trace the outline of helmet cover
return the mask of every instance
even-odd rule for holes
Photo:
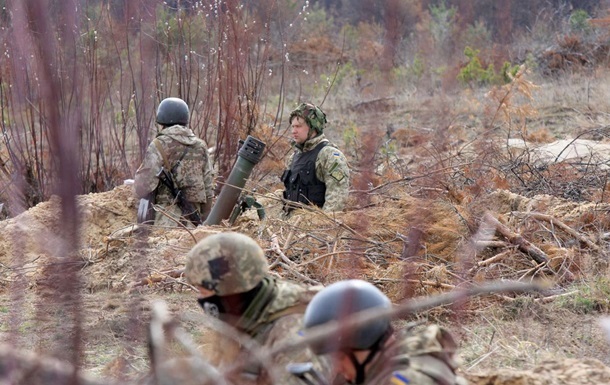
[[[291,112],[289,120],[291,124],[294,117],[300,117],[305,120],[305,121],[310,128],[315,130],[319,134],[323,133],[327,122],[326,115],[319,107],[314,105],[310,103],[301,103],[296,109]]]
[[[185,277],[190,284],[203,287],[219,296],[224,296],[248,292],[256,287],[268,273],[268,265],[264,252],[255,240],[243,234],[235,232],[225,232],[208,236],[197,243],[188,253],[185,271]]]

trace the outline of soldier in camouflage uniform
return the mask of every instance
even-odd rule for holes
[[[329,142],[323,132],[327,122],[325,113],[318,107],[309,103],[302,103],[298,108],[291,112],[289,120],[291,125],[293,138],[292,143],[295,150],[286,163],[286,169],[282,175],[281,179],[285,187],[283,196],[286,200],[319,206],[325,211],[340,211],[344,209],[348,195],[349,185],[349,169],[346,158],[342,152]]]
[[[249,337],[261,347],[270,348],[287,340],[293,341],[302,338],[299,334],[303,313],[308,302],[318,290],[314,288],[307,288],[292,282],[275,278],[268,274],[268,265],[263,250],[251,237],[235,232],[227,232],[212,235],[205,238],[192,248],[187,256],[185,274],[186,280],[200,291],[198,301],[206,313],[217,318]],[[318,357],[306,348],[276,355],[272,362],[248,364],[234,375],[238,378],[228,378],[230,382],[238,384],[277,384],[302,385],[299,379],[286,370],[286,364],[297,362],[312,362],[319,372],[329,374],[330,367],[325,358]],[[248,351],[243,344],[236,347],[235,352],[231,353],[230,336],[224,336],[222,341],[213,345],[222,347],[219,353],[223,355],[217,364],[221,370],[236,363],[242,363],[255,356],[256,352]],[[272,376],[268,369],[270,364],[274,373],[279,373],[279,378]]]
[[[391,326],[389,317],[380,317],[365,325],[349,330],[342,330],[321,342],[312,343],[311,348],[318,354],[328,354],[332,356],[336,372],[348,382],[354,384],[379,385],[464,385],[468,382],[456,373],[456,344],[449,332],[443,328],[436,325],[426,326],[419,331],[414,327],[396,332]],[[305,330],[334,321],[339,321],[357,313],[374,308],[387,309],[391,308],[391,302],[380,290],[370,283],[359,280],[347,280],[332,284],[318,293],[309,304],[304,317]]]
[[[187,126],[189,119],[189,110],[187,104],[179,98],[166,98],[158,106],[156,117],[156,121],[162,128],[148,147],[143,162],[135,173],[135,188],[136,194],[140,199],[149,196],[152,192],[156,192],[155,203],[163,210],[155,212],[155,224],[163,226],[176,226],[178,220],[187,225],[189,222],[182,216],[191,213],[184,213],[178,206],[168,187],[160,181],[158,174],[162,167],[171,174],[177,187],[192,206],[192,209],[197,211],[201,220],[205,220],[211,209],[213,196],[213,176],[206,143],[196,136]]]

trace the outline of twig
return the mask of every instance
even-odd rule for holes
[[[185,230],[189,233],[195,244],[197,243],[197,239],[196,238],[190,230],[182,223],[178,220],[177,220],[170,215],[158,205],[154,204],[153,207],[154,210],[159,212],[166,217],[177,224],[177,225]]]
[[[291,241],[295,231],[299,225],[302,219],[300,216],[295,219],[295,222],[293,226],[284,243],[283,249],[284,248],[285,249],[289,247]]]
[[[178,270],[173,270],[169,272],[161,272],[155,271],[154,273],[159,275],[155,276],[151,275],[142,279],[138,282],[133,285],[133,287],[137,287],[142,286],[149,285],[160,282],[167,278],[174,280],[176,282],[186,286],[194,290],[195,291],[199,291],[195,287],[187,283],[177,280],[179,278],[184,274],[184,269],[176,269]]]
[[[344,250],[342,251],[336,251],[329,253],[324,254],[314,258],[308,261],[306,261],[296,265],[296,267],[302,267],[317,261],[324,258],[331,256],[343,254],[356,254],[356,252],[348,250]]]
[[[321,283],[303,274],[298,271],[293,267],[289,266],[284,263],[280,262],[280,266],[287,270],[288,272],[293,274],[299,278],[306,282],[309,282],[315,285],[321,285]]]
[[[456,288],[456,286],[439,282],[433,281],[426,281],[414,279],[404,279],[403,281],[405,282],[424,285],[427,286],[438,287],[452,290]]]
[[[272,251],[278,255],[283,262],[292,267],[296,267],[296,264],[292,261],[284,254],[279,245],[277,235],[272,233],[271,238],[271,251]]]
[[[488,258],[488,259],[477,262],[477,265],[480,267],[487,266],[500,260],[511,254],[514,250],[507,250],[493,256],[493,257]]]
[[[437,170],[433,170],[426,174],[419,175],[409,176],[395,180],[389,181],[374,187],[368,190],[354,190],[352,191],[371,193],[384,187],[394,184],[407,181],[428,177],[434,174],[444,172],[451,169],[460,168],[464,167],[471,164],[471,162],[460,164],[451,166],[450,166]],[[438,191],[443,191],[442,189]]]
[[[543,220],[548,222],[552,225],[560,228],[579,240],[584,243],[595,251],[599,251],[600,247],[588,238],[556,218],[550,215],[537,212],[512,212],[516,215],[521,215],[531,217],[535,219]]]

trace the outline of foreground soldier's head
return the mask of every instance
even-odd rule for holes
[[[268,272],[268,265],[262,249],[256,241],[245,235],[235,232],[225,232],[206,237],[190,250],[187,256],[185,276],[188,282],[199,290],[199,302],[207,313],[218,317],[222,320],[234,325],[251,301]]]
[[[380,318],[363,326],[351,329],[343,328],[338,332],[320,342],[309,345],[316,354],[332,354],[335,359],[336,370],[349,381],[358,384],[364,381],[366,373],[366,366],[377,354],[384,341],[388,338],[392,331],[389,316]],[[360,280],[347,280],[335,283],[327,287],[314,296],[307,308],[304,317],[304,326],[306,330],[335,321],[341,322],[359,313],[373,308],[386,309],[391,307],[391,303],[387,296],[370,283]]]

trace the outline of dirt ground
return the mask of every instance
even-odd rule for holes
[[[517,280],[524,282],[547,281],[547,290],[523,294],[501,293],[480,296],[454,306],[440,306],[405,317],[402,321],[419,320],[443,323],[458,336],[463,371],[473,384],[610,384],[610,343],[601,321],[610,308],[610,281],[608,277],[609,202],[598,182],[607,171],[591,168],[567,179],[565,164],[548,164],[548,152],[535,161],[530,159],[538,153],[530,147],[495,147],[486,176],[474,169],[478,149],[464,145],[473,135],[475,122],[459,122],[463,114],[456,119],[443,134],[429,130],[423,121],[392,131],[395,157],[369,170],[364,154],[351,154],[356,178],[348,210],[331,215],[316,211],[304,211],[283,219],[276,196],[270,193],[256,196],[266,209],[266,219],[260,221],[255,212],[246,212],[234,225],[202,226],[192,230],[135,226],[137,202],[131,185],[122,185],[108,192],[79,196],[81,230],[77,256],[70,257],[63,254],[67,247],[61,237],[61,202],[56,197],[0,224],[0,341],[44,356],[64,358],[75,337],[81,344],[83,368],[92,376],[130,382],[148,371],[147,335],[154,301],[166,301],[171,315],[192,337],[200,350],[213,349],[193,292],[180,275],[188,250],[206,235],[230,229],[243,232],[258,240],[266,252],[274,274],[308,284],[325,284],[354,276],[377,284],[395,303],[492,281]],[[507,159],[516,175],[525,152],[532,166],[536,190],[526,188],[492,172],[499,159]],[[455,144],[447,144],[446,151],[455,151],[465,158],[445,159],[449,166],[439,165],[438,152],[423,149],[425,143],[452,143],[454,136],[465,151],[457,152]],[[388,121],[404,119],[405,111],[394,111],[384,122],[374,124],[375,117],[362,114],[371,131],[386,131]],[[63,290],[68,286],[57,272],[76,266],[77,296],[71,296]],[[585,153],[582,146],[577,159],[607,156],[602,153]],[[80,325],[80,335],[67,334],[75,322]],[[555,171],[557,185],[541,173]],[[271,191],[278,186],[272,183],[257,191]],[[77,321],[70,318],[73,307],[79,310]],[[445,180],[430,169],[444,170]],[[564,152],[562,161],[576,159]],[[467,158],[469,166],[457,167]],[[475,174],[483,181],[472,183]],[[607,147],[604,137],[596,141]],[[553,135],[545,143],[557,142]],[[579,200],[572,192],[577,187]]]
[[[85,368],[95,375],[130,378],[147,371],[146,330],[153,300],[166,300],[172,313],[205,347],[205,337],[192,291],[170,273],[183,268],[185,254],[196,241],[211,233],[226,230],[223,226],[202,227],[189,231],[182,229],[138,229],[134,227],[136,202],[131,186],[124,185],[109,192],[78,197],[83,211],[82,253],[82,303]],[[458,285],[448,269],[458,263],[453,256],[465,253],[462,242],[469,230],[458,215],[459,208],[411,198],[405,195],[399,207],[385,206],[345,213],[333,218],[317,213],[305,213],[287,221],[270,218],[264,222],[244,216],[235,229],[247,232],[263,244],[272,263],[279,256],[272,250],[274,241],[283,246],[295,242],[285,253],[295,265],[274,269],[275,273],[298,280],[305,274],[314,282],[327,283],[341,277],[359,274],[381,286],[395,302],[400,302],[408,291],[418,295],[430,295]],[[475,384],[594,384],[610,380],[609,345],[599,323],[599,316],[558,308],[554,302],[543,303],[538,295],[517,299],[507,295],[474,300],[463,309],[441,308],[413,316],[445,323],[459,335],[465,372]],[[52,253],[60,206],[57,199],[41,204],[14,218],[0,222],[0,263],[3,268],[1,313],[3,341],[18,342],[23,349],[43,351],[61,346],[61,309],[47,307],[38,285],[48,264],[58,257]],[[532,199],[497,190],[485,197],[485,206],[502,213],[507,210],[532,212],[553,206],[552,216],[566,221],[598,209],[543,196]],[[415,217],[413,212],[427,206],[437,215],[418,224],[427,227],[425,245],[437,260],[418,260],[404,256],[405,243],[395,235],[404,224],[401,217]],[[368,259],[355,268],[340,257],[349,255],[345,233],[375,241],[380,253],[369,252]],[[504,261],[509,267],[479,268],[473,275],[480,279],[514,275],[529,263],[522,255],[520,261]],[[572,258],[574,253],[564,249],[553,258]],[[366,228],[353,229],[364,220],[370,222]],[[20,294],[18,282],[23,282],[26,287]],[[395,225],[386,220],[391,216]]]

